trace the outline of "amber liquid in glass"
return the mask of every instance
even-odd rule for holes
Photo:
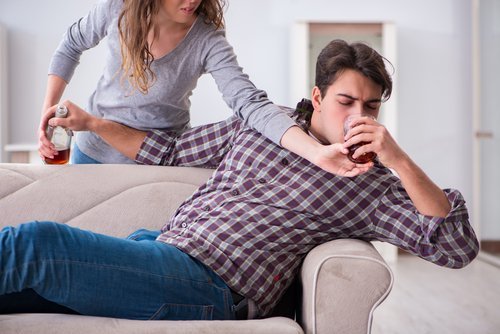
[[[69,148],[64,150],[58,151],[58,155],[54,155],[54,157],[53,159],[47,158],[45,158],[45,163],[47,164],[51,164],[60,165],[68,163],[70,155],[70,150]]]
[[[347,156],[349,160],[355,163],[359,163],[362,164],[367,163],[371,161],[376,158],[376,153],[372,152],[365,153],[360,156],[356,158],[353,158],[353,155],[356,150],[357,149],[363,145],[368,144],[367,142],[361,142],[361,143],[353,145],[348,148],[349,152]]]

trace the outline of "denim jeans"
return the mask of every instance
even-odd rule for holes
[[[6,227],[0,231],[0,295],[23,291],[31,289],[44,298],[82,314],[88,315],[147,320],[147,319],[184,320],[234,319],[234,307],[230,290],[218,275],[198,261],[173,246],[155,240],[158,232],[140,230],[127,239],[116,238],[74,228],[66,225],[50,222],[31,222],[15,227]]]
[[[70,159],[71,160],[71,164],[100,164],[102,163],[90,157],[81,151],[77,145],[76,146],[76,142],[72,147]]]

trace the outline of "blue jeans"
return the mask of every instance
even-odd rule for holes
[[[72,148],[71,153],[70,159],[72,164],[100,164],[102,163],[90,157],[81,151],[77,145],[75,143]]]
[[[154,240],[159,233],[140,230],[127,239],[122,239],[98,234],[51,222],[31,222],[15,227],[6,227],[0,231],[0,295],[33,289],[36,293],[48,300],[71,309],[81,314],[129,319],[184,320],[234,319],[234,307],[230,290],[218,275],[198,261],[173,246]]]

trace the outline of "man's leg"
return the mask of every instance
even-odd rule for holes
[[[0,295],[0,314],[25,313],[53,313],[74,314],[78,314],[75,311],[47,300],[39,295],[33,289],[28,289],[20,292],[17,292],[4,295]]]
[[[0,233],[0,295],[31,289],[44,298],[82,314],[134,319],[229,319],[233,318],[230,290],[218,276],[199,262],[172,246],[151,240],[138,241],[115,238],[73,228],[65,225],[48,222],[35,222],[21,225],[16,228],[5,228]]]

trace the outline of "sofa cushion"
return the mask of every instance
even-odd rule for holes
[[[301,327],[291,319],[279,317],[257,320],[233,321],[147,321],[116,319],[73,315],[51,314],[0,315],[0,332],[12,334],[129,334],[145,333],[156,334],[174,333],[179,334],[220,334],[229,333],[248,334],[252,333],[273,334],[303,334]]]

